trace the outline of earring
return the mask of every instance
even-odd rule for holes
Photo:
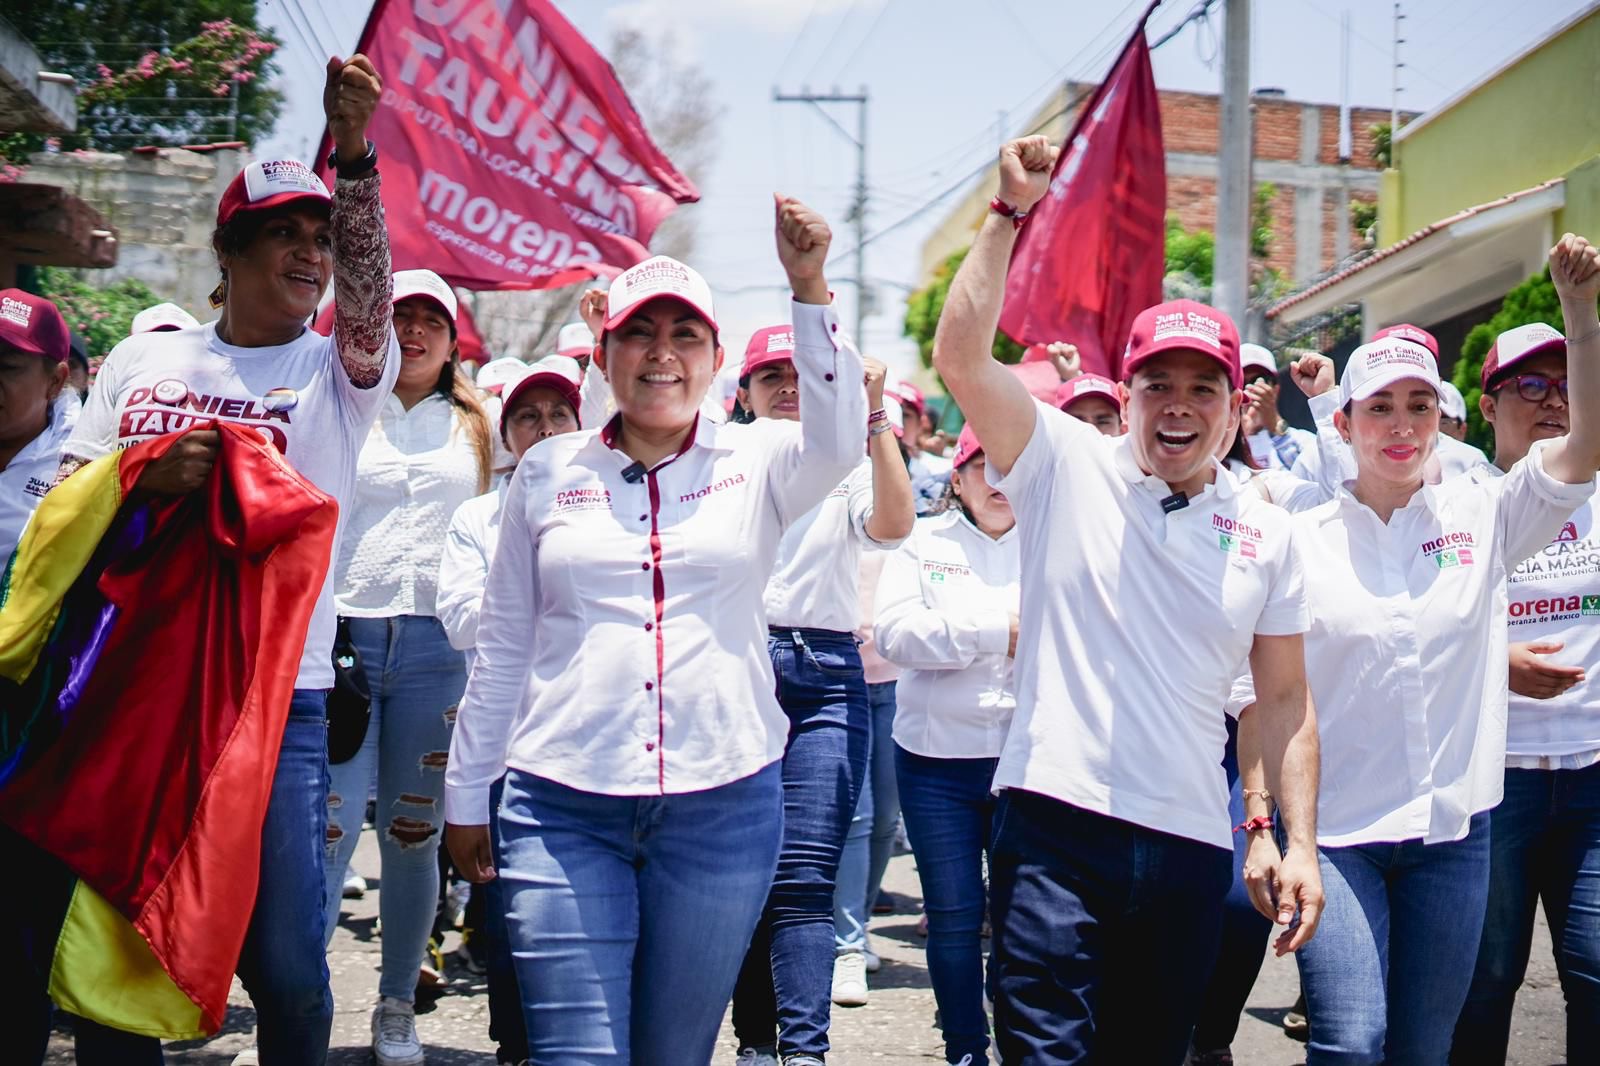
[[[225,275],[208,296],[208,302],[213,309],[218,309],[222,308],[225,302],[226,294],[227,280]]]

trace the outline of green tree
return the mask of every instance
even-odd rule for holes
[[[1473,328],[1464,339],[1460,356],[1451,377],[1466,401],[1469,427],[1467,440],[1492,456],[1494,448],[1493,429],[1482,417],[1479,407],[1482,367],[1486,354],[1500,333],[1518,326],[1533,323],[1546,323],[1558,329],[1564,328],[1559,301],[1547,267],[1541,274],[1532,276],[1506,294],[1500,309],[1489,321]]]
[[[1382,168],[1387,169],[1392,167],[1392,127],[1390,123],[1384,122],[1374,124],[1368,128],[1372,138],[1372,146],[1370,152],[1371,160]]]
[[[276,71],[271,58],[280,43],[257,27],[256,0],[59,0],[42,4],[35,0],[0,0],[0,14],[25,34],[51,69],[71,74],[78,82],[78,130],[58,139],[61,147],[121,151],[144,144],[170,145],[236,139],[253,144],[271,132],[283,99],[269,84]],[[5,151],[12,160],[42,147],[43,138],[31,135],[6,143]]]
[[[1187,275],[1195,284],[1208,289],[1213,284],[1214,276],[1215,241],[1213,233],[1202,230],[1189,231],[1183,227],[1176,214],[1168,214],[1166,226],[1165,253],[1165,271],[1167,275]]]
[[[912,293],[907,299],[907,310],[902,334],[917,340],[923,365],[930,367],[935,332],[953,277],[970,249],[964,248],[949,256],[935,272],[934,279],[925,287]],[[1002,363],[1018,363],[1026,349],[997,330],[992,348],[994,357]]]
[[[35,291],[55,302],[70,327],[87,341],[91,359],[95,365],[119,342],[129,335],[133,318],[139,311],[162,301],[160,297],[144,283],[134,279],[125,279],[103,288],[98,288],[80,279],[71,270],[46,266],[36,271]]]

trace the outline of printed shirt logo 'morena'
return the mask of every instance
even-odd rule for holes
[[[1211,524],[1213,529],[1217,534],[1219,549],[1230,554],[1234,554],[1244,558],[1257,558],[1259,545],[1264,539],[1262,532],[1259,528],[1229,517],[1213,514]]]
[[[730,477],[724,478],[693,492],[684,494],[679,497],[679,503],[688,503],[745,483],[746,479],[744,473],[739,473]]]
[[[1508,604],[1508,614],[1512,624],[1566,620],[1579,617],[1600,615],[1600,595],[1581,594],[1581,595],[1546,597],[1534,599],[1513,601]]]
[[[1476,544],[1471,532],[1461,531],[1446,533],[1422,544],[1421,551],[1424,557],[1431,560],[1440,569],[1474,565],[1473,550]]]
[[[922,565],[923,572],[931,583],[944,583],[953,578],[962,578],[970,576],[972,572],[970,567],[963,565],[924,561]]]

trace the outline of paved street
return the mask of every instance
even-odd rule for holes
[[[872,927],[875,946],[884,959],[867,1008],[834,1011],[832,1064],[839,1066],[925,1066],[943,1061],[941,1044],[932,1025],[934,1007],[914,912],[876,918]],[[329,954],[337,1006],[330,1066],[363,1066],[369,1062],[369,1014],[376,987],[380,945],[374,933],[380,888],[359,901],[346,901],[346,914]],[[494,1061],[487,1036],[487,998],[484,982],[451,961],[451,987],[417,1022],[431,1066],[487,1066]],[[1564,1061],[1563,1005],[1541,918],[1527,984],[1519,998],[1510,1062],[1516,1066],[1550,1066]],[[1293,960],[1269,958],[1249,1003],[1233,1050],[1241,1066],[1286,1066],[1303,1063],[1303,1046],[1285,1038],[1278,1022],[1298,994]],[[173,1066],[228,1066],[234,1054],[250,1045],[254,1017],[246,997],[236,983],[226,1028],[210,1041],[168,1045],[167,1062]],[[912,857],[900,856],[892,863],[886,887],[903,897],[919,898]],[[356,868],[377,884],[377,847],[371,830],[365,831],[356,855]],[[72,1063],[70,1038],[58,1032],[47,1061],[53,1066]],[[716,1063],[731,1064],[736,1050],[726,1024]]]

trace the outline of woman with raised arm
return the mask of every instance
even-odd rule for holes
[[[618,411],[606,425],[541,441],[525,454],[510,482],[476,636],[477,658],[457,720],[446,779],[447,842],[458,868],[472,881],[503,877],[510,935],[533,1063],[705,1063],[775,873],[783,825],[782,757],[789,731],[767,652],[763,596],[784,531],[824,499],[861,460],[867,417],[862,362],[840,334],[823,270],[831,234],[823,218],[795,200],[779,198],[775,205],[778,253],[794,294],[795,364],[804,414],[800,422],[712,423],[698,410],[717,368],[718,327],[707,283],[686,265],[658,256],[621,274],[612,285],[593,368],[607,377]],[[490,787],[503,771],[506,785],[496,821],[501,863],[490,857]]]
[[[340,503],[340,524],[353,498],[358,454],[401,364],[392,322],[389,244],[381,203],[376,151],[364,135],[381,93],[381,80],[365,56],[328,62],[324,104],[337,178],[333,195],[307,165],[291,159],[253,161],[228,185],[220,201],[212,240],[222,278],[211,297],[222,316],[204,327],[136,335],[117,345],[104,362],[76,427],[64,448],[63,473],[116,449],[218,417],[248,425],[276,444],[292,467]],[[261,884],[238,971],[256,1007],[260,1062],[268,1066],[314,1066],[325,1061],[333,1009],[323,945],[324,854],[327,825],[326,695],[333,682],[334,598],[331,566],[312,616],[262,835]],[[204,485],[220,448],[217,431],[193,431],[145,470],[137,486],[140,491],[180,495]],[[80,1055],[79,1061],[159,1062],[159,1045],[149,1037],[129,1037],[104,1060]],[[327,338],[306,328],[330,282],[335,282],[335,327]]]
[[[1594,306],[1600,290],[1600,257],[1586,240],[1567,234],[1550,252],[1550,267],[1570,333],[1567,391],[1569,427],[1566,435],[1537,441],[1501,478],[1456,477],[1432,485],[1424,478],[1438,440],[1439,376],[1428,349],[1396,335],[1357,348],[1341,376],[1334,427],[1350,448],[1356,473],[1331,501],[1295,517],[1303,549],[1321,565],[1306,572],[1313,622],[1306,639],[1307,673],[1322,735],[1322,784],[1316,821],[1326,909],[1321,933],[1297,959],[1312,1023],[1307,1063],[1445,1063],[1471,979],[1490,885],[1490,811],[1502,800],[1506,738],[1508,640],[1505,603],[1507,575],[1555,538],[1592,493],[1600,456],[1600,333]],[[1252,771],[1241,743],[1247,790],[1266,787]]]

